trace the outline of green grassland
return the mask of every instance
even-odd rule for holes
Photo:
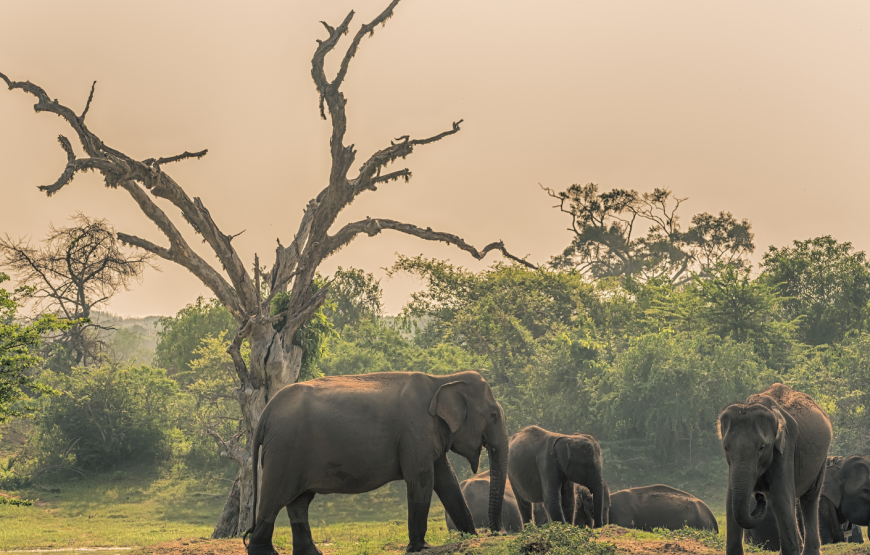
[[[6,494],[36,501],[32,507],[0,506],[0,550],[20,549],[109,546],[140,546],[183,537],[209,537],[223,506],[225,495],[229,488],[231,474],[202,473],[189,469],[176,467],[162,470],[133,468],[107,475],[48,484],[19,490],[5,490]],[[397,481],[371,493],[360,495],[320,495],[312,504],[310,513],[315,539],[329,543],[365,537],[374,542],[407,541],[405,494],[404,484]],[[430,536],[446,540],[443,509],[436,497],[431,512]],[[290,540],[289,522],[282,515],[276,533],[276,543]]]
[[[35,500],[34,506],[18,507],[0,504],[0,550],[51,549],[118,546],[122,547],[145,546],[185,538],[207,538],[222,507],[232,474],[229,466],[224,473],[199,471],[181,466],[169,468],[130,468],[109,474],[82,479],[77,476],[18,490],[5,490],[5,494]],[[403,482],[395,482],[368,494],[358,495],[320,495],[315,498],[310,511],[313,536],[325,553],[363,555],[388,552],[402,553],[407,542],[405,490]],[[523,536],[465,538],[446,529],[443,508],[435,497],[432,506],[427,540],[433,545],[455,544],[465,539],[460,552],[483,555],[515,555],[530,545],[547,548],[539,553],[585,553],[591,555],[607,555],[620,552],[606,537],[600,539],[591,531],[576,533],[557,530],[532,529]],[[699,553],[723,552],[724,548],[724,525],[719,534],[690,532],[629,532],[621,541],[677,540],[704,547]],[[279,519],[273,542],[281,553],[291,550],[291,531],[283,514]],[[845,555],[849,553],[870,553],[870,544],[829,546],[824,555]],[[724,522],[724,507],[720,503],[711,505],[720,523]]]

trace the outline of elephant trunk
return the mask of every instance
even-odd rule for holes
[[[490,528],[493,533],[499,533],[502,528],[502,509],[504,501],[504,495],[507,477],[508,457],[508,445],[506,440],[502,445],[488,447],[488,451],[490,462],[490,489],[488,513]]]
[[[750,511],[750,505],[753,494],[753,487],[756,479],[755,468],[750,468],[746,465],[731,472],[729,483],[732,512],[737,523],[744,529],[753,529],[761,523],[765,515],[767,504],[766,496],[756,494],[756,507]]]
[[[593,516],[594,522],[593,527],[598,528],[606,524],[604,517],[604,506],[610,503],[605,503],[606,488],[605,488],[603,478],[599,476],[599,480],[592,484],[592,488],[590,488],[593,496]]]

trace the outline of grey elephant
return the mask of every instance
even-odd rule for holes
[[[846,457],[828,457],[824,483],[822,488],[819,515],[821,540],[823,544],[847,541],[854,543],[863,543],[863,536],[859,527],[870,524],[870,455]]]
[[[578,484],[574,484],[574,510],[572,520],[572,524],[582,527],[593,527],[594,520],[593,515],[594,506],[593,497],[589,489]],[[536,526],[541,526],[550,522],[546,509],[542,503],[534,503],[532,506],[533,519]],[[606,491],[604,499],[608,501],[609,491],[605,482],[605,487]],[[603,524],[607,523],[606,515],[609,505],[605,507],[605,516],[603,520]]]
[[[656,528],[664,528],[672,530],[682,529],[684,525],[698,529],[719,532],[718,524],[710,508],[700,499],[684,491],[665,485],[658,484],[649,486],[631,488],[611,493],[610,523],[626,528],[649,530]]]
[[[491,470],[489,502],[489,526],[495,532],[500,532],[509,445],[503,411],[483,377],[472,371],[436,377],[417,372],[395,372],[321,378],[284,387],[268,402],[258,423],[251,447],[255,462],[262,455],[259,486],[254,495],[254,524],[247,549],[249,555],[275,555],[271,540],[278,512],[285,506],[291,523],[294,555],[320,554],[312,539],[308,519],[308,507],[316,493],[361,493],[371,491],[389,482],[403,479],[407,484],[409,551],[419,551],[429,546],[424,540],[433,489],[460,531],[473,534],[476,528],[446,453],[451,450],[466,458],[476,473],[482,447],[488,448]],[[258,469],[254,463],[254,481],[257,485]]]
[[[490,471],[486,471],[476,475],[471,478],[460,483],[460,488],[470,511],[476,528],[485,528],[488,524],[488,509],[490,486]],[[518,533],[524,530],[522,519],[513,493],[508,483],[505,489],[502,510],[502,521],[505,531]],[[451,530],[458,530],[449,514],[445,512],[445,516],[447,528]]]
[[[863,535],[859,524],[866,524],[870,518],[870,456],[855,456],[851,457],[827,457],[825,476],[819,503],[819,532],[822,545],[844,542],[863,543]],[[745,532],[745,539],[768,550],[779,550],[779,538],[775,518],[769,512],[760,525]],[[803,522],[798,506],[797,515],[800,535],[803,535]],[[854,522],[851,518],[859,519]]]
[[[743,529],[752,529],[761,524],[770,502],[777,525],[782,555],[795,555],[802,549],[795,513],[795,503],[798,498],[805,527],[802,555],[819,555],[821,546],[818,522],[818,506],[832,434],[830,422],[826,414],[809,396],[777,383],[762,393],[750,396],[745,403],[729,405],[719,416],[718,425],[723,449],[729,468],[726,508],[727,529],[726,540],[726,555],[743,555]],[[751,510],[750,500],[755,495],[757,507]]]
[[[551,522],[570,522],[575,512],[575,501],[574,484],[585,486],[593,494],[593,527],[601,527],[603,522],[604,492],[603,463],[599,444],[593,437],[581,434],[567,435],[553,433],[536,426],[529,426],[514,435],[510,441],[508,472],[510,481],[525,524],[532,518],[532,503],[543,503]]]

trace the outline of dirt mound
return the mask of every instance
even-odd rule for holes
[[[677,555],[721,555],[721,553],[691,540],[661,540],[635,539],[630,531],[615,527],[609,527],[601,532],[600,539],[614,543],[619,554],[638,555],[668,554]],[[161,543],[131,551],[129,555],[247,555],[240,539],[215,540],[197,538]],[[511,540],[516,536],[486,537],[481,536],[460,542],[435,547],[425,551],[426,555],[484,555],[491,552],[496,545]],[[383,553],[405,553],[405,544],[391,543],[383,547]],[[341,555],[342,550],[328,544],[321,544],[317,546],[327,555]],[[290,548],[278,552],[290,554]]]
[[[168,542],[164,542],[130,551],[127,555],[247,555],[241,539],[229,539],[215,540],[200,538],[189,538]]]

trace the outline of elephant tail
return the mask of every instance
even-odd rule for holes
[[[254,440],[252,446],[253,495],[252,522],[251,526],[243,533],[243,543],[247,548],[247,539],[248,535],[253,533],[256,525],[257,519],[258,498],[259,488],[258,476],[259,456],[260,449],[262,445],[265,429],[264,423],[265,419],[261,417],[255,432]]]

